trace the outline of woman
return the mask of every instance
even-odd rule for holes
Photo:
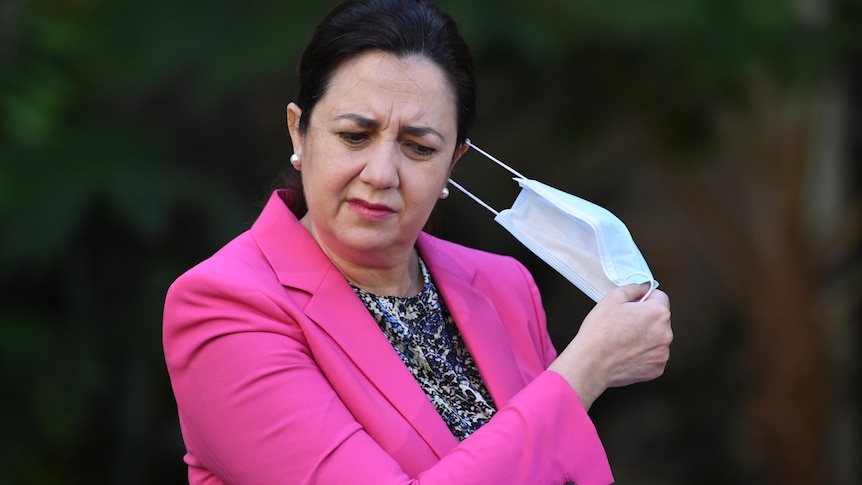
[[[350,1],[336,8],[319,26],[300,63],[300,95],[286,110],[294,154],[291,159],[301,184],[274,193],[251,229],[179,278],[168,291],[164,321],[164,347],[187,451],[190,483],[526,484],[609,483],[613,480],[604,451],[586,411],[606,388],[652,379],[664,372],[671,337],[667,296],[658,290],[638,304],[647,287],[627,286],[608,293],[582,322],[579,333],[558,357],[550,341],[539,293],[528,271],[512,258],[489,254],[435,238],[421,231],[438,199],[445,198],[447,176],[467,148],[466,135],[474,118],[475,84],[471,57],[452,20],[431,5],[414,0]]]

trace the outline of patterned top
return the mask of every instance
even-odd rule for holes
[[[351,284],[353,289],[369,310],[386,336],[457,439],[463,440],[488,421],[497,410],[478,372],[476,364],[465,345],[452,317],[441,298],[425,264],[420,257],[420,264],[424,278],[424,287],[419,295],[412,297],[377,296]]]

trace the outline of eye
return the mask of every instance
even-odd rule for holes
[[[405,143],[405,148],[408,152],[408,156],[411,156],[411,158],[428,159],[434,156],[438,151],[434,148],[430,147],[413,142]]]
[[[356,147],[362,146],[368,139],[369,137],[366,133],[344,132],[339,132],[338,135],[340,139],[348,145]]]

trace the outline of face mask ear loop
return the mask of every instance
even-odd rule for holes
[[[654,290],[658,288],[659,284],[656,280],[652,279],[647,273],[641,272],[634,272],[625,277],[623,281],[624,283],[634,276],[641,275],[650,278],[650,287],[647,291],[638,301],[641,302],[645,301],[651,294]]]
[[[527,179],[525,177],[507,165],[486,152],[473,144],[468,138],[464,142],[469,146],[508,171],[517,177],[523,179]],[[476,202],[491,212],[496,216],[500,213],[485,203],[480,199],[462,186],[449,177],[448,181],[451,184]]]
[[[473,200],[493,213],[496,217],[499,213],[476,196],[463,187],[459,184],[450,178],[448,180],[450,184],[451,184]]]
[[[527,179],[525,177],[510,167],[486,152],[473,144],[468,138],[464,142],[469,146],[496,163],[517,177],[523,179]],[[494,209],[449,177],[448,182],[479,204],[491,212],[496,216],[500,213]]]
[[[466,139],[465,143],[483,155],[508,171],[517,177],[521,179],[525,179],[527,178],[507,165],[483,150],[475,145],[468,139]]]
[[[639,301],[640,302],[641,302],[645,301],[658,286],[658,282],[654,280],[650,280],[650,287],[649,289]]]

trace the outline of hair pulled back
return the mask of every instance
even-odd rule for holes
[[[461,36],[453,19],[433,5],[423,0],[350,0],[338,5],[318,26],[303,54],[300,64],[300,84],[296,103],[303,111],[298,125],[301,132],[306,132],[315,106],[325,93],[335,70],[345,62],[372,50],[379,50],[401,58],[414,55],[423,56],[435,63],[444,73],[455,94],[457,121],[457,146],[463,144],[476,117],[476,87],[475,72],[469,48]]]

